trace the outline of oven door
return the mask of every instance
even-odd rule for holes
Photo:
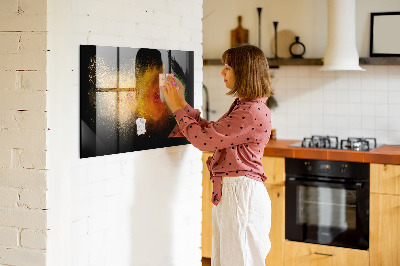
[[[285,212],[286,218],[285,229],[286,239],[296,241],[360,249],[367,250],[369,245],[369,187],[368,183],[355,183],[323,181],[317,179],[310,181],[309,179],[287,176],[286,181],[286,205]]]

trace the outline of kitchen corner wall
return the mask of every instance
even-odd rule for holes
[[[47,147],[48,183],[47,187],[48,217],[48,236],[47,265],[67,266],[75,265],[201,265],[201,194],[202,170],[201,153],[189,145],[83,159],[79,159],[79,44],[90,45],[187,50],[193,50],[195,57],[195,107],[201,106],[202,66],[202,0],[149,0],[145,1],[119,0],[48,0],[48,51],[47,55],[48,121]]]
[[[272,69],[274,96],[278,103],[278,107],[272,110],[271,116],[273,128],[277,128],[277,138],[284,139],[300,139],[314,135],[326,135],[337,136],[341,139],[349,137],[376,137],[379,144],[400,144],[400,66],[381,66],[365,65],[366,72],[343,71],[331,72],[324,72],[319,70],[319,66],[282,66],[278,69]],[[204,71],[204,82],[210,92],[210,109],[216,112],[210,115],[210,120],[217,120],[230,106],[233,99],[225,95],[227,91],[219,74],[222,66],[205,66]]]
[[[314,135],[336,135],[340,138],[355,137],[376,137],[379,144],[400,144],[400,66],[392,65],[365,65],[366,72],[347,71],[321,72],[318,66],[282,66],[278,69],[271,69],[274,93],[279,106],[271,113],[273,128],[277,128],[277,137],[283,139],[300,139]],[[243,2],[236,0],[228,2],[232,9],[227,9],[228,1],[219,1],[205,0],[203,25],[204,39],[204,59],[219,59],[224,50],[230,46],[230,31],[237,26],[237,16],[243,15],[243,27],[249,29],[250,33],[249,43],[258,45],[258,20],[257,7],[262,7],[262,48],[267,57],[273,56],[272,50],[273,30],[272,21],[279,21],[278,30],[289,30],[300,36],[306,47],[306,58],[322,58],[326,47],[327,27],[327,1],[312,0],[302,1],[289,0],[278,2],[270,0],[265,1]],[[357,48],[361,57],[369,57],[369,42],[370,12],[400,11],[400,2],[396,0],[385,0],[378,2],[371,0],[356,0],[356,22]],[[227,90],[219,73],[223,66],[207,66],[203,67],[204,85],[208,88],[210,101],[209,109],[216,112],[210,114],[210,120],[217,120],[229,107],[233,100],[225,95]],[[221,37],[215,38],[218,33]]]

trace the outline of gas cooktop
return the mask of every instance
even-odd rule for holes
[[[305,137],[302,142],[295,143],[288,146],[294,147],[311,148],[338,149],[343,150],[368,151],[370,151],[382,145],[377,145],[376,138],[351,137],[339,141],[339,138],[336,136],[322,136],[314,135],[310,137]]]

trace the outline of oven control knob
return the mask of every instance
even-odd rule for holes
[[[345,173],[347,168],[347,164],[342,164],[340,171],[341,174],[344,174]]]
[[[305,162],[305,166],[307,171],[311,171],[312,169],[311,162]]]

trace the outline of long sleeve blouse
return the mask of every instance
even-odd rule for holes
[[[193,109],[189,104],[184,109],[180,109],[174,112],[174,116],[177,122],[177,126],[173,130],[169,137],[186,137],[191,143],[194,146],[202,151],[214,151],[214,155],[208,158],[207,165],[213,185],[212,203],[217,206],[220,201],[222,195],[221,181],[224,176],[245,176],[263,182],[267,179],[261,161],[263,155],[264,149],[270,139],[271,121],[270,111],[266,105],[267,96],[266,98],[246,99],[235,99],[230,108],[217,122],[209,122],[200,117],[200,110]]]

